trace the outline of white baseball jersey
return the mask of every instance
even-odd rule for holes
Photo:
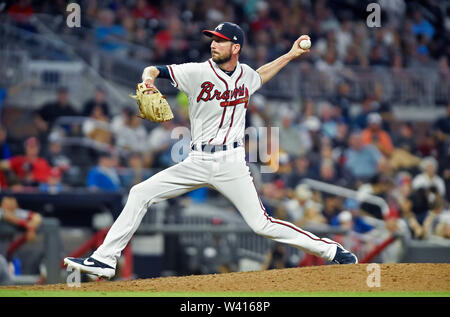
[[[245,114],[250,96],[262,86],[261,76],[254,70],[248,66],[238,62],[235,70],[231,76],[222,71],[213,60],[210,59],[202,63],[189,63],[177,65],[169,65],[170,76],[175,87],[187,94],[189,101],[189,111],[191,126],[192,143],[197,144],[225,145],[244,140],[245,120]]]

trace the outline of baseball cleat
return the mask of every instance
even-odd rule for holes
[[[79,270],[82,272],[110,279],[110,278],[114,277],[115,273],[115,268],[112,267],[106,264],[92,258],[93,257],[85,258],[74,258],[68,257],[63,260],[65,264]]]
[[[337,263],[338,264],[357,264],[358,262],[356,255],[345,249],[340,245],[337,245],[336,255],[335,256],[333,260],[333,262]]]

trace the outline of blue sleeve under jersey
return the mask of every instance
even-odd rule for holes
[[[163,66],[156,66],[159,72],[158,78],[162,78],[171,79],[169,72],[169,70],[167,66],[165,65]]]

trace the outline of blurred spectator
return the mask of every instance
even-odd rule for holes
[[[420,165],[422,172],[414,177],[412,184],[414,191],[420,188],[429,189],[433,186],[436,187],[437,191],[441,196],[445,196],[446,191],[445,184],[442,178],[438,175],[436,173],[438,169],[438,164],[436,160],[432,157],[427,157],[422,160]]]
[[[189,100],[187,96],[184,92],[179,91],[176,96],[177,107],[173,110],[175,110],[174,117],[175,115],[176,124],[179,126],[183,126],[188,127],[190,126],[189,121]]]
[[[9,159],[12,155],[12,153],[10,147],[7,142],[7,131],[5,127],[1,126],[0,127],[0,160]]]
[[[39,190],[42,192],[53,194],[57,194],[63,192],[67,187],[63,185],[62,180],[62,176],[63,174],[61,170],[57,167],[53,167],[50,172],[47,182],[39,184]]]
[[[292,171],[289,176],[286,183],[289,188],[295,188],[303,178],[313,178],[314,176],[314,172],[312,171],[310,161],[306,155],[300,155],[302,156],[294,157],[293,160],[293,167]]]
[[[362,48],[358,46],[356,42],[355,42],[350,45],[349,45],[347,49],[346,54],[343,59],[343,63],[347,66],[359,66],[366,67],[368,64],[368,57],[364,55],[363,51],[362,53]]]
[[[323,202],[322,215],[326,218],[327,222],[327,224],[331,224],[332,219],[342,211],[342,206],[341,208],[342,203],[341,198],[334,195],[326,194],[324,194],[322,198]]]
[[[148,0],[137,0],[135,3],[135,7],[133,8],[132,13],[133,17],[137,19],[149,20],[153,18],[156,18],[158,14],[158,9],[147,1]]]
[[[347,208],[331,220],[331,225],[336,226],[341,226],[346,229],[359,233],[363,234],[368,232],[372,230],[374,226],[368,223],[362,216],[360,212],[360,208],[359,204],[356,200],[350,199],[346,199],[344,207]]]
[[[326,158],[321,160],[319,168],[319,176],[316,178],[320,181],[332,184],[339,185],[345,185],[341,183],[340,184],[341,179],[338,175],[335,165],[332,159],[328,158]]]
[[[63,148],[63,140],[59,133],[51,133],[49,137],[49,143],[47,148],[44,153],[44,157],[49,163],[53,167],[58,167],[63,173],[71,168],[71,160],[69,156],[64,153]]]
[[[338,54],[342,61],[343,57],[347,51],[349,46],[351,45],[353,37],[352,33],[353,23],[351,20],[347,18],[340,22],[340,27],[336,32],[336,46]]]
[[[438,220],[437,218],[437,223],[434,228],[434,232],[433,233],[437,236],[448,239],[450,239],[450,211],[448,210],[439,215]]]
[[[399,129],[399,133],[394,134],[394,141],[395,148],[393,152],[389,161],[391,167],[393,171],[404,170],[415,172],[420,163],[421,159],[419,156],[412,154],[417,152],[414,137],[414,131],[412,125],[408,123],[402,123]]]
[[[333,49],[328,49],[324,54],[321,59],[316,62],[315,67],[324,75],[323,79],[325,80],[324,84],[331,85],[336,82],[340,79],[340,75],[341,75],[344,68],[342,62],[337,59],[337,52]]]
[[[443,213],[445,207],[444,204],[444,199],[441,197],[437,197],[430,206],[430,211],[429,209],[428,213],[423,222],[423,235],[420,237],[426,239],[431,237],[435,233],[437,228],[436,228],[438,224],[442,218],[440,217]],[[445,217],[444,215],[444,219],[445,221]]]
[[[136,152],[132,152],[127,159],[127,163],[126,168],[120,167],[118,171],[119,177],[120,177],[122,186],[129,189],[133,186],[149,178],[153,174],[151,170],[145,168],[144,163],[143,157],[142,153]]]
[[[43,135],[45,140],[47,136],[52,129],[56,120],[60,117],[65,116],[77,116],[78,114],[71,104],[69,100],[69,93],[67,87],[59,87],[57,94],[57,100],[53,102],[45,103],[40,109],[36,111],[34,121],[38,130]],[[43,141],[41,138],[41,142]]]
[[[335,226],[339,226],[349,231],[356,231],[355,228],[355,220],[352,215],[350,211],[346,210],[344,210],[334,217],[331,222],[331,225]],[[369,230],[373,228],[369,226],[368,228],[370,228]]]
[[[31,19],[35,12],[31,4],[31,0],[20,0],[8,7],[8,14],[13,20],[17,27],[24,29],[31,32],[35,32],[37,30],[31,22]]]
[[[371,51],[371,53],[369,57],[369,64],[372,66],[383,66],[385,67],[390,65],[391,64],[387,49],[382,45],[378,43]]]
[[[172,121],[163,122],[150,131],[147,141],[148,150],[156,166],[155,167],[170,166],[174,162],[169,162],[163,157],[165,153],[170,153],[170,147],[174,141],[171,137],[172,130],[174,127]]]
[[[109,118],[110,116],[110,111],[109,106],[106,99],[107,99],[106,91],[102,86],[101,88],[100,86],[96,88],[93,98],[89,99],[84,105],[82,113],[83,116],[87,116],[87,117],[91,116],[94,111],[94,108],[99,107],[101,108],[101,113],[102,111],[103,115]]]
[[[10,196],[6,196],[2,198],[0,205],[0,220],[8,222],[22,230],[26,231],[22,234],[19,237],[12,241],[8,248],[5,255],[8,260],[11,260],[14,253],[17,249],[25,243],[34,241],[36,237],[36,230],[40,225],[42,221],[42,216],[35,212],[28,210],[21,209],[18,204],[16,198]]]
[[[109,119],[103,111],[101,107],[94,107],[92,112],[90,116],[83,122],[82,129],[83,134],[87,137],[96,142],[106,145],[113,145],[113,134],[111,130],[110,123]]]
[[[362,133],[362,141],[365,146],[371,144],[377,147],[380,152],[387,157],[390,157],[393,152],[394,148],[390,137],[388,133],[381,128],[382,120],[381,116],[377,113],[370,113],[367,117],[367,122],[368,126]]]
[[[11,158],[12,154],[9,146],[6,140],[7,136],[7,132],[5,128],[2,126],[0,126],[0,161]],[[1,168],[0,169],[0,190],[7,187],[8,185],[8,176],[5,174],[8,173]]]
[[[438,136],[438,138],[442,140],[449,141],[450,139],[450,101],[449,101],[446,108],[446,115],[447,116],[438,118],[433,124],[433,128],[437,130]]]
[[[368,116],[370,113],[378,111],[379,107],[379,106],[378,102],[377,102],[371,98],[367,98],[362,101],[362,110],[357,116],[353,118],[352,123],[352,129],[359,129],[364,130],[367,126],[367,120]]]
[[[24,143],[25,155],[17,155],[12,157],[8,160],[2,162],[3,166],[12,170],[18,177],[22,185],[35,186],[40,182],[46,182],[50,173],[51,167],[47,160],[39,156],[40,148],[40,143],[36,137],[29,137]]]
[[[390,179],[384,175],[376,174],[371,178],[369,182],[362,184],[358,189],[358,199],[363,202],[360,206],[360,209],[367,213],[367,214],[379,219],[384,219],[387,215],[384,214],[382,209],[378,206],[370,203],[364,202],[366,196],[371,195],[377,196],[382,198],[386,201],[389,193],[391,192],[393,185]]]
[[[331,102],[335,105],[341,109],[341,113],[344,119],[347,124],[350,122],[350,110],[351,106],[350,91],[350,86],[347,82],[343,81],[341,81],[337,86],[337,90],[336,95],[332,98]]]
[[[419,10],[415,10],[413,14],[413,19],[412,30],[415,35],[425,35],[430,40],[432,39],[435,32],[435,30],[433,26],[429,21],[424,18],[421,11]]]
[[[291,109],[284,108],[281,112],[281,122],[279,128],[279,143],[281,149],[290,155],[299,155],[303,154],[300,137],[300,133],[293,123],[294,117],[294,113]]]
[[[381,164],[383,164],[384,160],[382,155],[376,147],[372,145],[364,145],[361,133],[357,132],[353,132],[350,136],[349,147],[344,153],[345,159],[344,167],[345,166],[347,172],[356,179],[364,181],[369,179],[378,173]]]
[[[312,227],[319,224],[326,224],[328,223],[327,219],[322,213],[322,207],[319,203],[312,201],[308,201],[305,205],[305,209],[303,217],[299,220],[293,223],[296,225],[300,227]]]
[[[320,111],[321,129],[322,135],[324,135],[332,139],[334,139],[337,135],[337,131],[338,123],[336,119],[336,112],[334,108],[331,104],[325,102],[320,105]]]
[[[399,124],[398,132],[394,134],[393,135],[393,145],[398,149],[402,149],[408,152],[412,153],[416,153],[416,142],[414,136],[415,138],[414,128],[413,124],[409,122],[403,122]]]
[[[114,134],[115,141],[115,145],[123,149],[131,151],[140,152],[145,152],[146,150],[145,146],[141,146],[146,143],[148,137],[146,128],[142,124],[142,119],[137,116],[132,108],[125,107],[122,112],[122,113],[114,117],[111,124],[111,128]]]
[[[313,193],[307,184],[299,184],[294,187],[295,188],[293,197],[285,203],[285,207],[287,214],[287,219],[293,223],[301,221],[304,217],[306,212],[307,206],[313,202]]]
[[[293,169],[293,161],[291,157],[286,153],[282,151],[281,151],[279,155],[279,166],[277,172],[276,178],[282,180],[284,185],[287,186],[287,182],[291,173]]]
[[[386,96],[387,95],[385,87],[380,83],[375,83],[373,89],[372,93],[370,97],[373,102],[372,106],[376,112],[380,115],[382,120],[381,123],[381,129],[391,134],[391,126],[395,123],[395,119],[393,114],[392,107]]]
[[[279,243],[274,243],[266,254],[265,259],[262,265],[261,270],[282,269],[288,267],[289,267],[289,261],[287,252],[286,248],[283,244]]]
[[[87,187],[91,189],[101,190],[106,191],[118,191],[120,188],[120,178],[116,170],[117,166],[117,158],[112,155],[108,153],[101,153],[98,160],[98,165],[92,168],[89,172],[87,176]]]
[[[125,29],[121,24],[116,24],[115,19],[116,19],[114,11],[107,9],[101,9],[98,14],[98,25],[95,27],[94,32],[97,43],[101,49],[107,52],[122,55],[126,53],[126,45],[122,41],[126,38],[127,34]]]
[[[253,127],[257,128],[262,127],[266,127],[268,118],[265,113],[266,101],[265,97],[261,95],[256,93],[251,98],[249,102],[248,107],[246,114],[246,127]]]

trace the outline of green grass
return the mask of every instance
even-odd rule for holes
[[[57,290],[45,291],[37,290],[33,291],[27,290],[3,290],[0,290],[0,297],[450,297],[450,292],[150,292],[135,292],[115,291],[109,292],[93,291],[71,290]]]

